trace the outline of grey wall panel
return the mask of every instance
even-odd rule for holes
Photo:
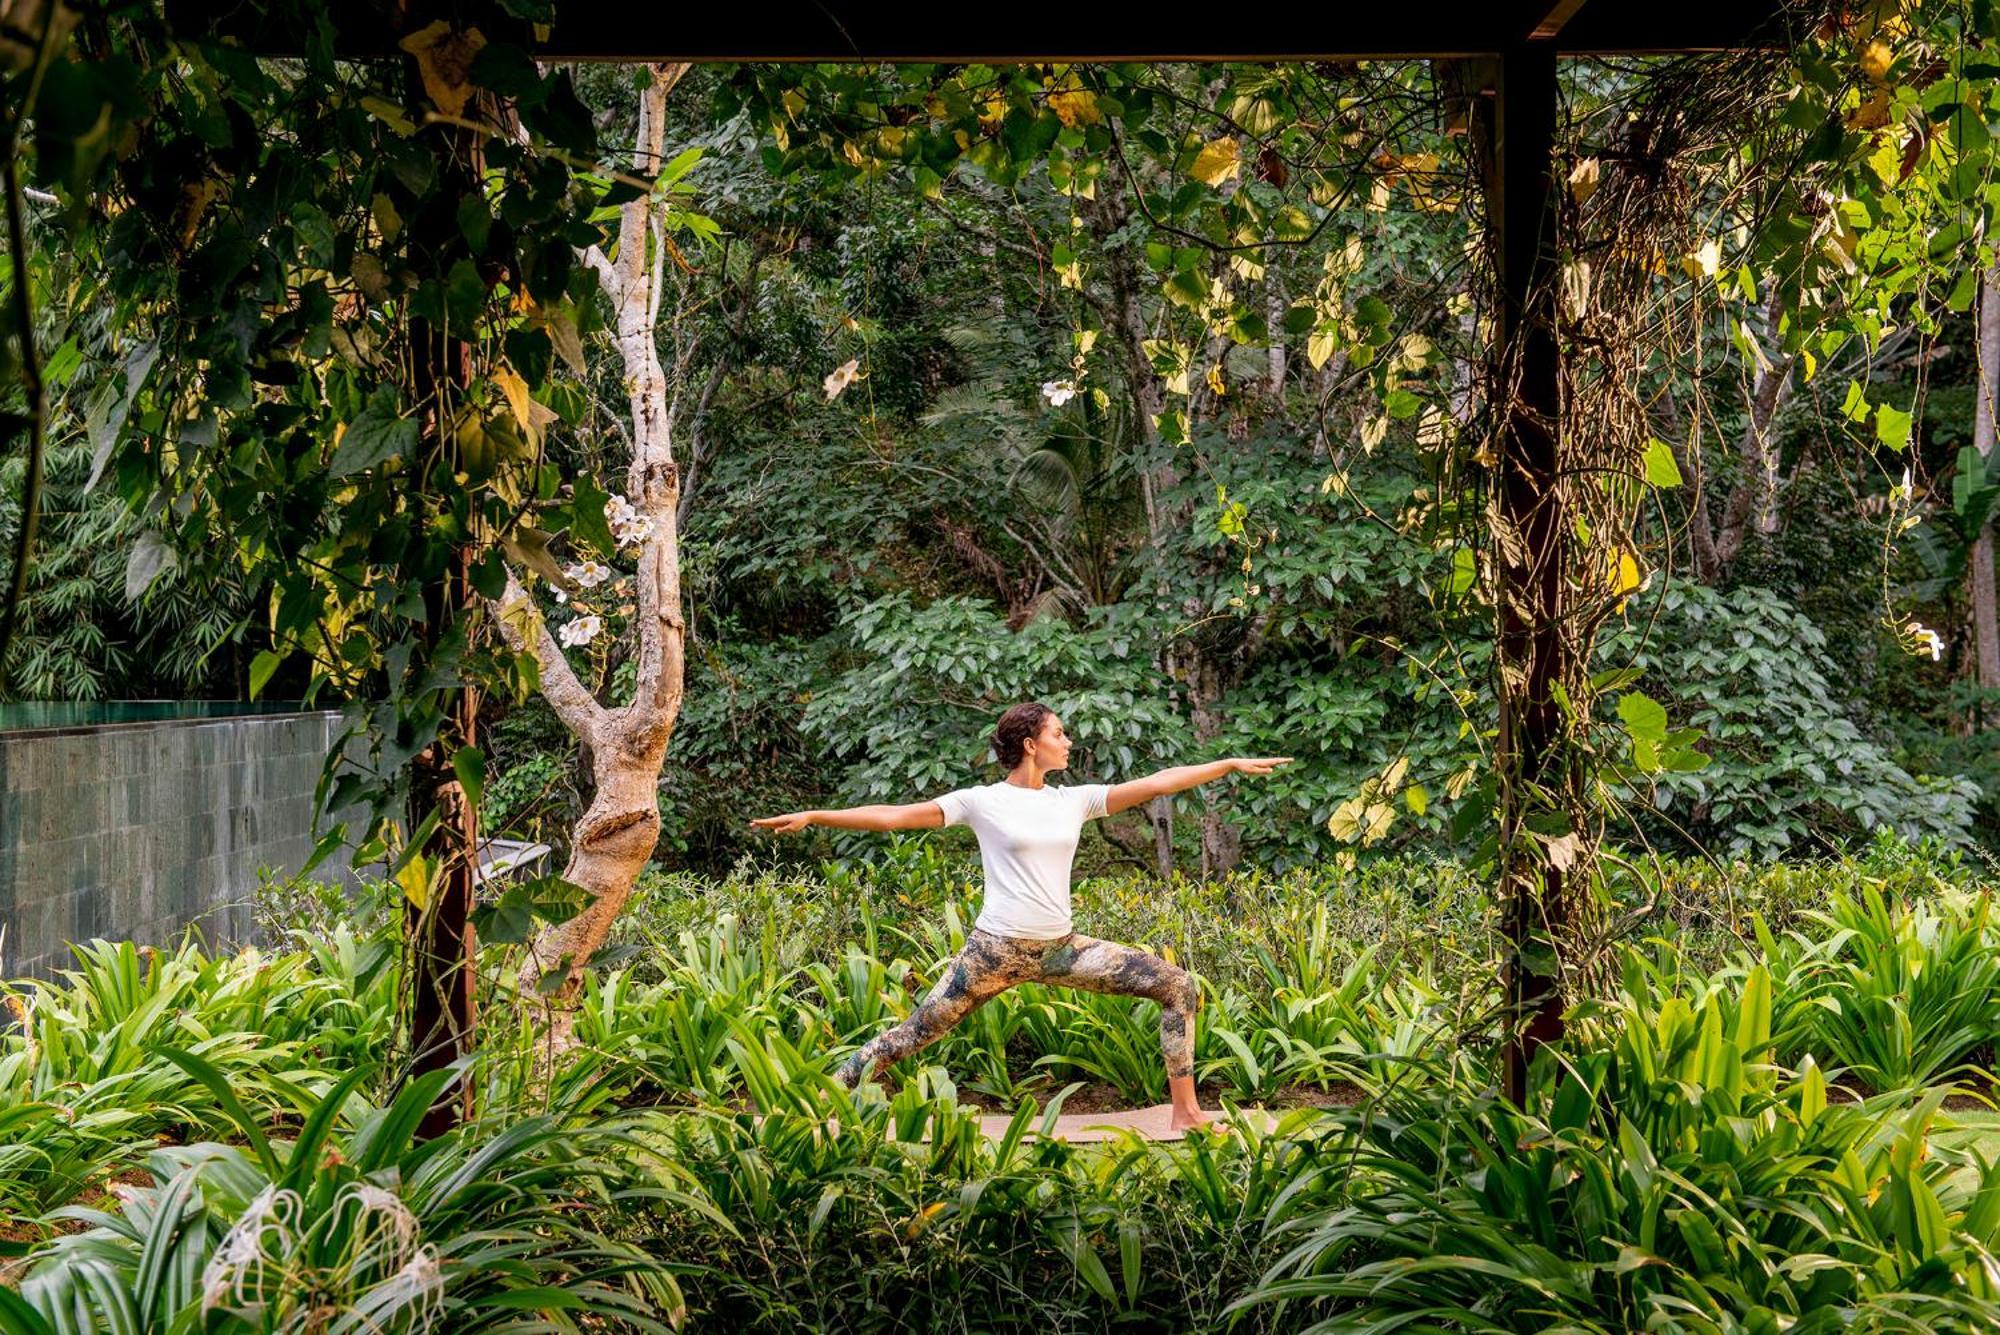
[[[251,906],[261,866],[286,875],[301,868],[313,848],[313,794],[324,758],[342,729],[339,712],[322,712],[123,723],[93,728],[0,733],[0,977],[45,976],[71,963],[70,942],[99,936],[167,947],[193,925],[213,944],[235,944],[251,938]],[[343,850],[314,870],[316,879],[351,883],[352,873]]]

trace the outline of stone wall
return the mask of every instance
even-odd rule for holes
[[[166,946],[195,924],[211,943],[247,941],[252,933],[251,903],[261,866],[285,875],[299,870],[312,851],[313,794],[324,758],[341,729],[340,714],[332,711],[117,724],[86,728],[0,733],[0,978],[46,975],[73,962],[68,943],[100,937]],[[316,867],[314,878],[342,882],[351,876],[343,850]]]

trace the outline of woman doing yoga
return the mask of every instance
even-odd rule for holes
[[[1012,986],[1030,981],[1151,998],[1162,1006],[1160,1030],[1172,1105],[1171,1128],[1183,1131],[1211,1120],[1197,1105],[1193,1076],[1193,1018],[1199,995],[1189,972],[1147,952],[1073,932],[1069,880],[1083,821],[1123,812],[1160,795],[1180,792],[1232,773],[1267,775],[1291,758],[1236,758],[1171,768],[1117,785],[1049,786],[1044,776],[1066,766],[1072,745],[1055,713],[1039,703],[1023,703],[1004,712],[994,733],[994,752],[1010,772],[1001,782],[956,790],[919,803],[798,812],[752,820],[753,825],[782,835],[816,824],[847,829],[886,831],[970,824],[979,840],[985,879],[983,906],[963,946],[910,1017],[864,1044],[841,1069],[840,1077],[849,1087],[942,1037],[974,1009]]]

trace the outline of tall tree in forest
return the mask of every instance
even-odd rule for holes
[[[1973,447],[1989,475],[1996,435],[1996,394],[2000,394],[2000,270],[1988,270],[1982,277],[1976,311],[1977,376]],[[1970,575],[1970,629],[1976,653],[1977,684],[1984,690],[2000,690],[2000,616],[1996,616],[1995,557],[1992,524],[1989,516],[1980,526],[1972,551]]]
[[[675,214],[662,187],[622,203],[613,253],[593,247],[583,253],[613,311],[612,331],[629,400],[630,452],[625,495],[603,498],[602,519],[589,511],[599,498],[587,478],[576,482],[578,532],[609,535],[599,546],[637,549],[634,688],[629,703],[607,708],[566,658],[565,645],[585,645],[602,633],[602,614],[582,610],[553,630],[537,611],[518,569],[510,568],[505,592],[491,604],[508,645],[537,661],[541,694],[579,742],[593,779],[593,797],[573,827],[569,859],[562,878],[588,895],[581,910],[533,935],[521,970],[521,986],[549,1002],[553,1047],[568,1043],[571,1006],[592,957],[601,947],[655,847],[661,826],[657,785],[683,696],[686,627],[682,613],[679,548],[681,476],[674,454],[673,421],[656,333]],[[639,99],[633,171],[650,174],[662,161],[667,97],[686,64],[650,65]],[[559,572],[546,553],[523,548],[544,574],[566,586],[564,597],[604,582],[612,572],[592,557]],[[669,187],[694,159],[687,153],[659,175]]]

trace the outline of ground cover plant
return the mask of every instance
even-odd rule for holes
[[[1059,1109],[1149,1103],[1162,1097],[1150,1005],[1026,985],[991,1002],[958,1031],[851,1095],[830,1074],[876,1028],[906,1014],[962,937],[971,869],[932,858],[806,875],[750,868],[727,880],[650,876],[628,924],[632,957],[592,980],[578,1015],[578,1047],[551,1084],[538,1083],[532,1030],[508,1024],[512,950],[491,948],[478,1120],[438,1142],[411,1136],[432,1085],[396,1093],[381,1062],[393,1030],[396,980],[386,929],[236,952],[85,943],[66,977],[7,988],[17,1022],[0,1040],[1,1331],[360,1329],[942,1329],[1439,1329],[1979,1329],[1999,1317],[2000,1135],[1983,1103],[2000,1010],[2000,944],[1980,863],[1884,838],[1857,857],[1780,867],[1668,863],[1658,904],[1620,942],[1616,994],[1579,1009],[1570,1037],[1540,1061],[1523,1105],[1501,1100],[1491,1065],[1494,950],[1475,886],[1453,864],[1386,860],[1350,871],[1235,876],[1213,884],[1106,879],[1079,886],[1079,907],[1184,960],[1202,982],[1196,1065],[1210,1104],[1271,1106],[1279,1120],[1211,1140],[1070,1145],[1038,1134]],[[998,1140],[978,1128],[991,1112],[1009,1119]]]

